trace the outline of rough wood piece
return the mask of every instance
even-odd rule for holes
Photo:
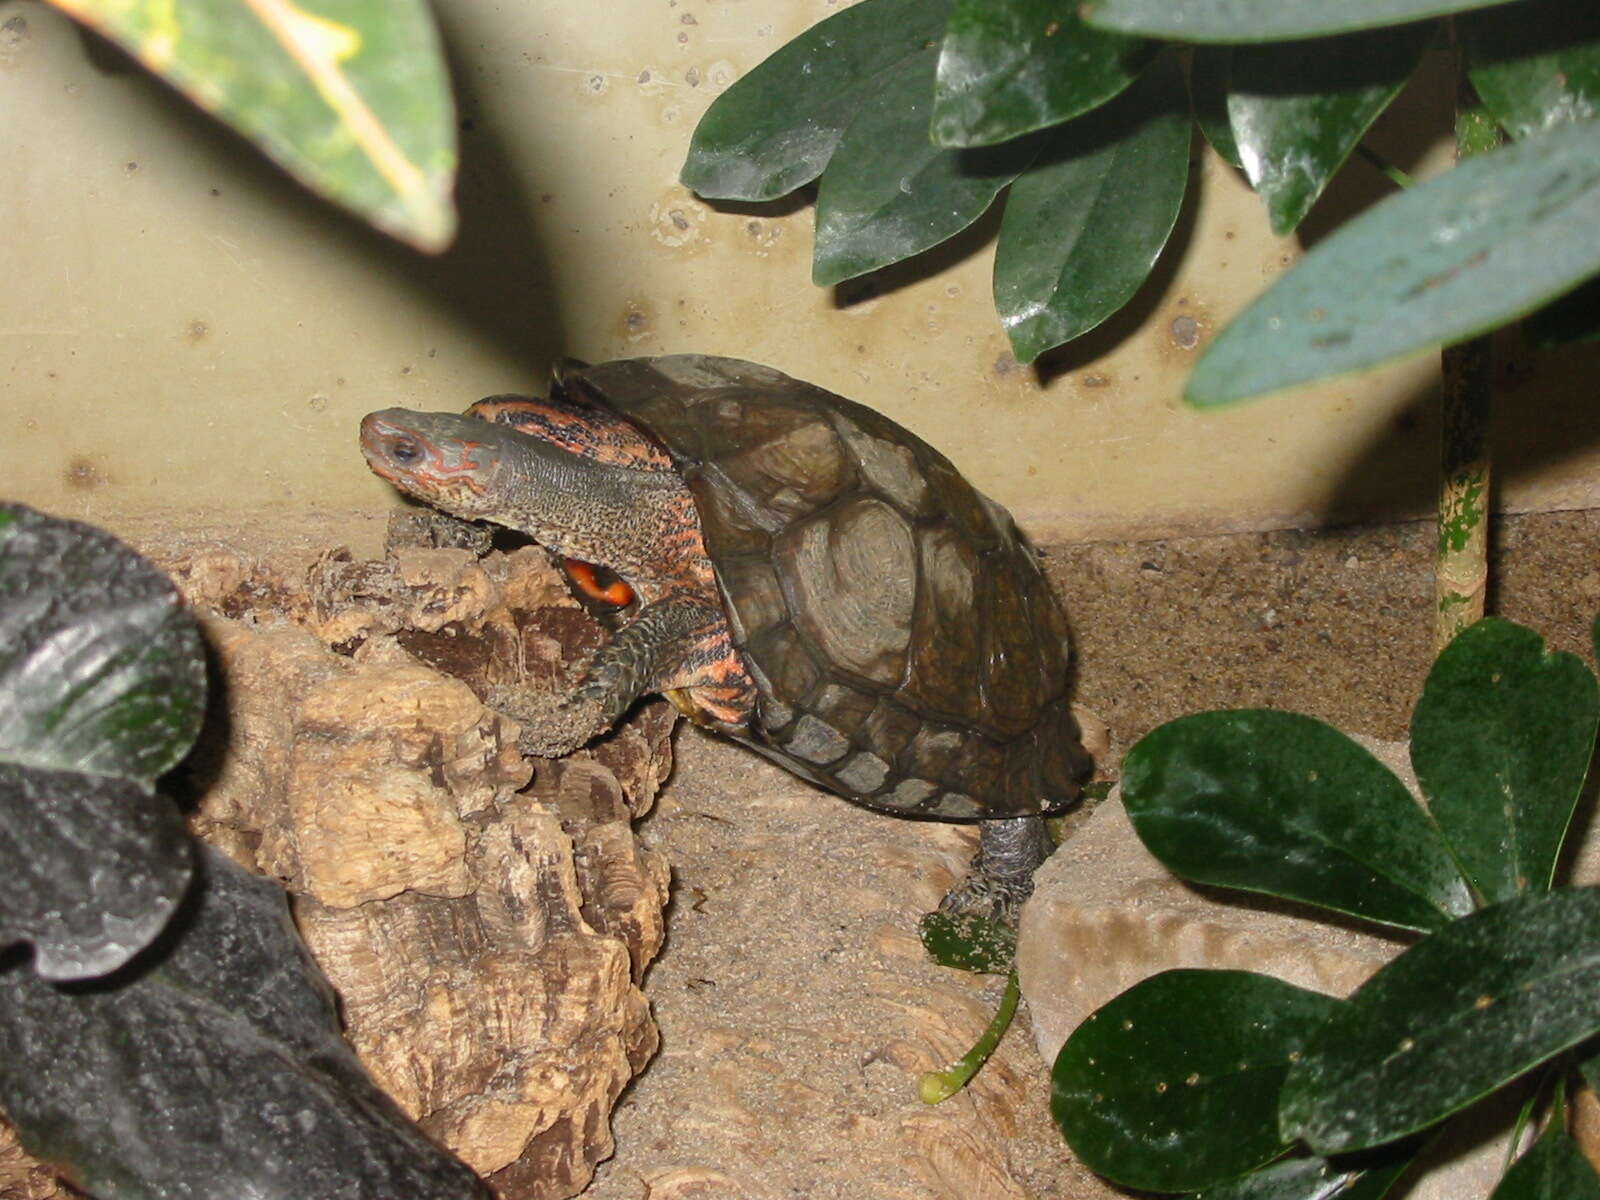
[[[30,1156],[22,1148],[15,1132],[7,1123],[0,1121],[0,1200],[67,1200],[83,1195],[57,1178],[52,1170]]]

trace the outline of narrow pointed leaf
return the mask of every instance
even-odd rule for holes
[[[1492,904],[1528,890],[1546,891],[1588,767],[1600,713],[1600,698],[1593,675],[1574,654],[1546,652],[1544,640],[1531,630],[1490,617],[1463,630],[1440,655],[1430,673],[1412,719],[1411,759],[1435,820],[1479,895]]]
[[[988,208],[997,193],[1026,168],[1039,149],[1036,138],[1024,139],[997,147],[968,150],[943,149],[933,145],[927,135],[937,51],[928,50],[904,62],[888,76],[883,90],[866,102],[844,134],[819,184],[813,267],[813,282],[827,286],[903,260],[938,244],[967,226]]]
[[[715,100],[696,128],[681,176],[683,184],[708,199],[765,200],[780,196],[818,177],[827,165],[844,130],[864,104],[877,94],[907,59],[922,55],[942,37],[952,0],[864,0],[823,21],[779,49]],[[918,140],[926,141],[926,112]]]
[[[1391,102],[1417,66],[1431,31],[1425,24],[1375,32],[1235,48],[1231,59],[1227,108],[1235,144],[1248,179],[1266,203],[1274,232],[1281,236],[1293,231],[1373,122]]]
[[[1600,223],[1600,121],[1573,123],[1544,136],[1499,148],[1378,204],[1323,241],[1222,332],[1198,362],[1187,389],[1188,400],[1201,405],[1224,403],[1391,361],[1412,352],[1491,330],[1528,312],[1600,271],[1600,241],[1592,233]]]
[[[1318,1153],[1337,1153],[1379,1145],[1427,1127],[1600,1030],[1600,890],[1584,888],[1520,897],[1469,915],[1413,946],[1373,976],[1319,1032],[1284,1082],[1281,1116],[1284,1136],[1301,1138]]]
[[[996,143],[1075,117],[1105,102],[1129,85],[1158,49],[1157,44],[1088,28],[1057,0],[956,0],[939,57],[931,128],[934,141],[945,146],[974,146]]]
[[[1148,0],[1083,0],[1078,9],[1089,24],[1125,33],[1187,41],[1235,43],[1268,42],[1372,29],[1485,7],[1505,0],[1340,0],[1336,3],[1286,2],[1279,0]]]
[[[1513,1164],[1490,1196],[1490,1200],[1600,1200],[1600,1179],[1577,1143],[1558,1123],[1552,1122],[1538,1141]]]
[[[244,135],[307,186],[422,250],[441,250],[452,238],[456,221],[451,199],[457,157],[454,111],[436,28],[423,0],[321,0],[313,12],[289,0],[179,0],[165,4],[136,4],[113,0],[52,0],[58,7],[113,40],[196,103]]]
[[[1075,1154],[1090,1168],[1124,1186],[1155,1191],[1191,1191],[1219,1184],[1274,1158],[1288,1146],[1277,1130],[1278,1091],[1292,1058],[1343,1002],[1263,975],[1234,971],[1173,970],[1145,979],[1092,1014],[1064,1043],[1052,1071],[1052,1115]]]
[[[1237,1179],[1204,1190],[1193,1200],[1381,1200],[1411,1161],[1413,1148],[1407,1147],[1403,1152],[1385,1154],[1383,1163],[1355,1165],[1350,1158],[1333,1161],[1318,1157],[1296,1157],[1273,1162]]]
[[[1090,330],[1124,305],[1144,282],[1171,233],[1181,206],[1188,176],[1189,124],[1183,107],[1182,78],[1174,60],[1153,66],[1133,88],[1097,111],[1050,130],[1037,160],[1013,185],[1007,199],[994,266],[994,303],[1019,361],[1032,362],[1041,352]]]
[[[1589,0],[1527,0],[1517,5],[1494,8],[1463,19],[1458,26],[1466,49],[1472,86],[1487,110],[1514,139],[1535,136],[1568,122],[1591,119],[1600,113],[1600,9]]]
[[[1188,879],[1301,900],[1391,926],[1419,930],[1438,929],[1472,908],[1470,898],[1441,838],[1399,779],[1368,752],[1338,731],[1311,718],[1269,709],[1201,713],[1173,721],[1151,732],[1130,750],[1124,767],[1123,798],[1134,827],[1146,846],[1174,872]]]
[[[1243,164],[1228,115],[1228,92],[1231,76],[1233,46],[1198,46],[1193,49],[1189,71],[1189,89],[1192,113],[1207,141],[1222,158],[1238,170],[1243,171]]]

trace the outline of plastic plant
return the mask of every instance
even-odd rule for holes
[[[1417,935],[1418,940],[1344,1000],[1243,971],[1168,971],[1141,982],[1098,1010],[1066,1041],[1053,1068],[1053,1113],[1073,1150],[1092,1168],[1123,1185],[1153,1192],[1195,1193],[1207,1200],[1380,1200],[1443,1121],[1501,1088],[1520,1089],[1524,1119],[1554,1096],[1545,1134],[1506,1171],[1493,1200],[1594,1200],[1600,1181],[1566,1131],[1563,1095],[1575,1072],[1600,1077],[1590,1038],[1600,1032],[1600,888],[1552,886],[1593,749],[1600,704],[1593,675],[1574,655],[1547,652],[1537,634],[1508,622],[1486,618],[1461,633],[1437,659],[1413,714],[1411,752],[1426,812],[1387,768],[1341,733],[1306,716],[1266,710],[1202,713],[1163,725],[1138,742],[1124,763],[1123,798],[1140,839],[1175,873],[1190,880],[1286,898]]]

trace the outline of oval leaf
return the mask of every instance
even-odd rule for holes
[[[939,57],[931,128],[934,141],[943,146],[972,146],[996,143],[1075,117],[1105,102],[1129,85],[1158,48],[1154,43],[1091,29],[1056,0],[956,0]]]
[[[879,92],[907,59],[921,55],[940,40],[951,9],[951,0],[864,0],[819,23],[775,52],[713,102],[696,128],[680,178],[683,184],[702,196],[715,199],[764,200],[780,196],[818,177],[828,163],[843,132],[865,102]]]
[[[813,268],[813,282],[827,286],[900,261],[933,246],[965,228],[988,208],[997,193],[1021,172],[1038,152],[1037,139],[1025,139],[998,147],[970,150],[947,150],[933,145],[926,134],[937,52],[929,50],[904,62],[889,76],[882,91],[867,101],[845,132],[819,184]]]
[[[1277,1097],[1291,1059],[1343,1002],[1263,975],[1233,971],[1173,970],[1145,979],[1092,1014],[1064,1043],[1052,1071],[1052,1114],[1074,1152],[1092,1169],[1125,1186],[1156,1191],[1187,1191],[1208,1187],[1271,1160],[1287,1146],[1277,1131]]]
[[[1492,904],[1528,890],[1546,891],[1589,764],[1600,714],[1600,696],[1593,676],[1575,655],[1547,652],[1542,637],[1510,622],[1489,618],[1468,627],[1441,653],[1429,675],[1412,719],[1411,759],[1433,817],[1479,895]]]
[[[1485,153],[1440,176],[1379,203],[1323,241],[1222,332],[1203,355],[1188,383],[1187,399],[1201,405],[1223,403],[1378,364],[1439,343],[1461,340],[1513,320],[1600,270],[1600,240],[1591,235],[1600,222],[1600,121],[1571,124],[1550,134]]]
[[[1588,0],[1525,0],[1519,5],[1497,8],[1462,19],[1458,26],[1467,54],[1470,82],[1486,109],[1514,139],[1535,136],[1568,122],[1593,118],[1600,110],[1600,9]]]
[[[988,920],[973,914],[936,911],[925,914],[919,924],[920,937],[930,958],[939,965],[977,973],[1004,973],[1012,967],[1016,949],[1016,931],[999,921]]]
[[[1078,9],[1088,23],[1109,30],[1185,41],[1237,43],[1278,41],[1382,27],[1489,6],[1505,0],[1341,0],[1337,3],[1285,3],[1281,0],[1152,0],[1082,0]]]
[[[1197,46],[1192,52],[1189,71],[1189,90],[1192,113],[1208,143],[1228,163],[1242,172],[1244,168],[1228,116],[1228,96],[1233,50],[1233,46]]]
[[[1353,1165],[1348,1158],[1337,1163],[1320,1157],[1296,1157],[1268,1164],[1246,1175],[1203,1191],[1193,1200],[1380,1200],[1410,1163],[1413,1148],[1407,1147],[1405,1152],[1386,1156],[1382,1164]]]
[[[1034,164],[1016,180],[1007,199],[994,266],[994,302],[1019,362],[1031,362],[1045,350],[1090,330],[1124,305],[1144,282],[1172,231],[1180,210],[1188,176],[1189,125],[1183,109],[1182,76],[1173,60],[1157,66],[1114,103],[1050,131]]]
[[[1585,888],[1522,897],[1473,913],[1418,943],[1375,974],[1319,1032],[1284,1082],[1281,1115],[1284,1137],[1301,1137],[1318,1153],[1336,1153],[1381,1144],[1429,1126],[1600,1030],[1600,890]]]
[[[112,0],[52,0],[57,6],[114,41],[195,102],[252,141],[310,189],[353,210],[378,227],[427,251],[443,249],[454,235],[455,215],[451,200],[457,158],[454,111],[436,28],[423,0],[321,0],[314,13],[289,0],[185,0],[171,4],[135,4]]]
[[[1185,878],[1300,900],[1392,926],[1418,930],[1437,929],[1471,908],[1471,900],[1440,836],[1398,778],[1366,750],[1335,729],[1308,717],[1268,709],[1201,713],[1159,726],[1131,749],[1125,763],[1122,794],[1129,816],[1145,845],[1172,870]]]
[[[1512,1165],[1492,1194],[1489,1200],[1600,1200],[1600,1178],[1578,1144],[1556,1121],[1552,1121],[1538,1141]]]

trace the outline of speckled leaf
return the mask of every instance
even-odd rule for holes
[[[488,1193],[467,1168],[433,1145],[370,1080],[341,1037],[332,992],[297,939],[280,886],[242,871],[218,852],[206,850],[193,897],[151,954],[113,978],[89,987],[57,988],[14,964],[0,972],[0,1103],[31,1152],[56,1164],[101,1200],[176,1200],[202,1196],[292,1200],[336,1196],[351,1200],[393,1200],[397,1197],[487,1200]]]
[[[919,924],[921,940],[931,959],[939,965],[979,973],[1004,973],[1011,968],[1015,956],[1016,932],[1001,922],[987,920],[975,915],[936,911],[924,915]]]
[[[1246,176],[1266,203],[1274,232],[1282,237],[1293,231],[1371,125],[1392,100],[1417,66],[1431,30],[1428,25],[1412,25],[1369,33],[1234,48],[1230,65],[1227,106],[1233,136]]]
[[[1496,8],[1464,18],[1458,25],[1468,55],[1469,77],[1483,105],[1514,139],[1534,136],[1571,121],[1591,119],[1600,112],[1600,9],[1590,0],[1524,0],[1520,4]]]
[[[829,17],[779,49],[716,99],[697,125],[681,175],[683,184],[708,199],[764,200],[780,196],[816,178],[827,165],[846,126],[903,65],[939,43],[951,10],[951,0],[864,0]],[[926,142],[925,123],[916,138]]]
[[[1131,749],[1125,762],[1122,795],[1130,817],[1144,844],[1174,872],[1191,880],[1293,898],[1403,929],[1437,929],[1472,908],[1468,892],[1439,835],[1397,777],[1366,750],[1327,724],[1300,715],[1270,710],[1207,712],[1175,720],[1154,730]]]
[[[996,147],[965,150],[941,149],[930,142],[927,133],[937,55],[932,48],[906,60],[887,76],[882,91],[865,103],[844,134],[819,184],[812,280],[819,285],[831,285],[905,259],[938,244],[967,226],[987,209],[997,193],[1025,169],[1038,150],[1037,138],[1025,138]]]
[[[146,4],[117,0],[52,0],[57,6],[119,44],[202,107],[247,137],[309,188],[355,211],[374,225],[425,250],[441,250],[452,238],[456,221],[451,199],[456,164],[455,121],[447,74],[432,17],[422,0],[321,0],[310,10],[290,0],[183,0]]]
[[[1109,30],[1184,41],[1238,43],[1277,41],[1371,29],[1485,7],[1505,0],[1340,0],[1336,3],[1274,0],[1098,0],[1083,0],[1078,9],[1089,23]]]
[[[1401,1153],[1385,1155],[1382,1163],[1354,1165],[1350,1159],[1334,1161],[1318,1157],[1296,1157],[1273,1162],[1237,1179],[1204,1190],[1192,1200],[1381,1200],[1412,1160],[1411,1146]]]
[[[1243,171],[1243,165],[1228,114],[1228,92],[1233,51],[1232,46],[1197,46],[1192,52],[1189,71],[1189,90],[1192,113],[1207,141],[1222,158],[1238,170]]]
[[[975,146],[995,143],[1075,117],[1107,101],[1130,84],[1158,49],[1157,44],[1088,28],[1061,0],[956,0],[939,59],[931,126],[933,141],[945,146]]]
[[[1186,398],[1199,405],[1225,403],[1389,361],[1436,344],[1461,340],[1518,318],[1600,270],[1600,241],[1592,233],[1600,224],[1600,121],[1570,124],[1542,137],[1518,142],[1478,156],[1440,176],[1384,200],[1322,241],[1216,338],[1191,374]]]
[[[1437,658],[1411,720],[1411,759],[1435,820],[1477,893],[1490,903],[1550,887],[1557,857],[1586,774],[1600,714],[1600,698],[1593,675],[1574,654],[1548,652],[1540,635],[1510,622],[1487,617],[1462,631]]]
[[[1262,975],[1235,971],[1173,970],[1145,979],[1095,1012],[1073,1032],[1059,1052],[1052,1073],[1052,1114],[1075,1154],[1093,1170],[1126,1187],[1159,1191],[1191,1191],[1217,1185],[1276,1157],[1287,1145],[1277,1129],[1278,1092],[1293,1056],[1341,1005],[1339,1000]]]
[[[1090,330],[1125,304],[1143,283],[1171,233],[1181,206],[1188,175],[1189,123],[1185,110],[1182,74],[1170,57],[1150,69],[1137,84],[1112,103],[1048,132],[1038,159],[1014,184],[1007,200],[994,267],[994,303],[1019,361],[1030,362],[1045,350]]]
[[[1308,1046],[1284,1083],[1281,1114],[1284,1136],[1302,1138],[1318,1153],[1337,1153],[1381,1144],[1427,1127],[1600,1030],[1600,890],[1585,888],[1519,897],[1462,918],[1404,952],[1358,989]]]
[[[1600,1200],[1600,1179],[1577,1143],[1557,1122],[1552,1121],[1538,1141],[1513,1164],[1490,1196],[1489,1200]]]

